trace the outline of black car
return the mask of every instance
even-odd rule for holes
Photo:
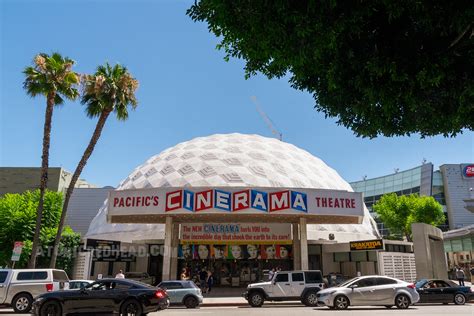
[[[460,286],[453,282],[449,280],[431,279],[424,279],[416,282],[416,289],[420,296],[420,299],[418,303],[442,303],[444,304],[453,303],[457,305],[464,305],[466,301],[469,301],[474,298],[474,293],[472,293],[471,288],[467,286]]]
[[[89,314],[110,313],[120,313],[120,315],[141,315],[167,308],[169,305],[169,299],[165,290],[132,280],[120,279],[103,279],[90,284],[82,289],[78,290],[68,290],[51,292],[43,294],[37,297],[33,304],[33,315],[50,316],[69,314],[76,314],[85,313]]]

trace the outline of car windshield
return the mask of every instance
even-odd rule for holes
[[[415,283],[416,288],[420,288],[424,286],[425,285],[427,281],[426,279],[423,279]]]
[[[353,278],[345,282],[338,285],[337,287],[343,287],[353,282],[353,281],[357,281],[355,280],[359,279],[359,277],[354,277],[356,278]]]

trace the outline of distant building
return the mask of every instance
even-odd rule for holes
[[[474,214],[467,209],[468,205],[473,202],[472,189],[474,186],[474,177],[471,170],[474,170],[474,164],[445,164],[435,171],[432,163],[426,163],[414,168],[379,177],[350,183],[354,191],[364,193],[364,199],[367,207],[376,221],[378,226],[379,232],[384,236],[388,236],[388,231],[373,212],[372,207],[384,194],[395,193],[398,195],[408,195],[416,192],[422,196],[432,196],[443,206],[443,210],[446,216],[446,222],[438,227],[444,231],[455,229],[474,224]]]
[[[0,197],[8,193],[22,193],[28,190],[34,190],[39,189],[41,173],[41,168],[37,167],[0,167]],[[65,193],[72,178],[72,173],[60,167],[52,167],[48,169],[48,179],[47,188],[50,190]],[[95,188],[96,186],[80,178],[75,185],[76,188]]]
[[[66,225],[69,225],[74,231],[79,233],[84,236],[92,220],[96,214],[98,209],[103,205],[109,191],[114,189],[111,187],[101,188],[97,188],[83,179],[79,179],[76,184],[69,205],[66,221]],[[28,190],[35,190],[39,188],[41,172],[41,168],[37,167],[0,167],[0,197],[8,193],[22,193]],[[49,190],[59,192],[65,194],[70,182],[73,174],[60,167],[53,167],[48,169],[48,181],[47,186]]]

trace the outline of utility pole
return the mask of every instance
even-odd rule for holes
[[[282,140],[282,133],[276,128],[274,123],[271,120],[265,113],[261,108],[256,96],[250,96],[251,100],[253,101],[256,106],[256,108],[259,113],[263,119],[274,136],[280,140],[281,142]]]

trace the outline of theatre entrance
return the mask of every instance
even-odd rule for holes
[[[187,276],[197,284],[199,283],[199,272],[203,269],[209,272],[212,272],[214,279],[214,286],[233,287],[245,287],[250,283],[268,280],[269,271],[273,269],[290,270],[294,269],[292,260],[247,260],[222,260],[218,261],[212,260],[193,260],[189,261],[183,260],[178,260],[179,271],[182,272],[185,268]]]

